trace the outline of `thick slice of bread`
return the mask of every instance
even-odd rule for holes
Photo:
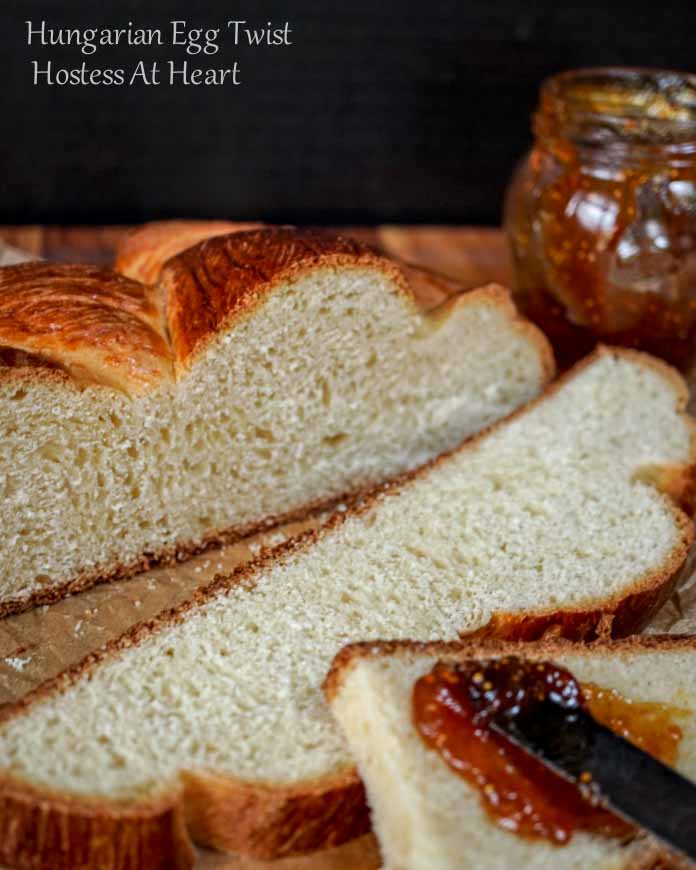
[[[627,843],[588,833],[575,833],[569,843],[559,848],[546,841],[525,839],[492,823],[482,807],[479,793],[465,780],[454,773],[437,753],[427,748],[413,725],[411,701],[414,682],[439,662],[490,658],[510,654],[553,662],[566,668],[579,680],[617,691],[628,700],[664,703],[685,712],[674,719],[683,732],[675,767],[696,781],[696,694],[692,677],[696,671],[696,637],[654,636],[583,645],[551,640],[531,644],[466,642],[453,644],[381,643],[350,645],[337,656],[325,686],[333,713],[343,729],[367,790],[373,825],[380,841],[385,870],[458,870],[463,867],[498,870],[515,867],[533,870],[613,870],[646,868],[672,866],[672,860],[652,837],[640,836]]]
[[[536,328],[519,319],[506,291],[494,286],[452,296],[426,312],[398,267],[350,240],[314,233],[268,229],[212,238],[168,261],[155,288],[95,268],[32,263],[0,271],[0,615],[145,567],[154,560],[184,554],[343,498],[415,466],[458,443],[539,393],[554,370],[548,343]]]
[[[530,635],[553,625],[570,634],[593,634],[603,616],[622,632],[641,624],[668,593],[694,536],[690,520],[652,484],[668,486],[675,497],[686,494],[694,477],[693,425],[681,412],[687,396],[679,377],[661,363],[636,353],[601,351],[548,390],[542,399],[450,454],[374,494],[359,507],[337,515],[321,529],[269,553],[229,577],[221,577],[188,604],[138,628],[6,711],[0,727],[0,858],[16,862],[21,842],[40,866],[83,868],[86,855],[102,857],[92,826],[128,810],[133,840],[137,842],[139,814],[162,819],[163,838],[173,823],[161,807],[184,815],[193,839],[213,847],[271,857],[335,844],[365,831],[368,821],[362,788],[345,745],[322,700],[321,684],[334,654],[348,642],[368,638],[451,639],[493,623],[500,631]]]

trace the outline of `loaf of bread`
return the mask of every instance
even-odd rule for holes
[[[368,822],[362,787],[345,744],[323,702],[320,687],[334,654],[350,641],[377,639],[455,640],[464,632],[495,630],[508,636],[534,637],[549,628],[571,635],[593,636],[600,622],[621,634],[640,626],[669,593],[694,536],[691,521],[674,503],[688,497],[694,478],[694,426],[681,412],[687,398],[680,378],[663,364],[635,353],[602,351],[547,390],[542,399],[453,452],[377,492],[316,531],[272,551],[227,577],[220,577],[186,605],[138,628],[3,713],[0,728],[0,861],[15,862],[19,853],[33,856],[33,867],[120,867],[118,853],[103,832],[116,830],[134,851],[161,837],[163,854],[187,854],[179,838],[184,817],[193,840],[221,849],[272,858],[336,844],[366,831]],[[149,870],[172,866],[150,858]]]
[[[696,638],[658,636],[582,645],[549,640],[532,644],[466,642],[462,644],[365,644],[349,647],[339,654],[326,685],[330,706],[346,737],[367,790],[373,826],[380,842],[384,870],[455,870],[465,867],[494,870],[516,867],[528,870],[621,870],[676,866],[657,840],[642,834],[626,842],[590,832],[575,832],[569,842],[559,847],[544,839],[528,839],[494,824],[483,808],[479,793],[463,778],[454,773],[439,754],[426,746],[412,722],[412,696],[414,683],[437,663],[496,658],[508,654],[552,662],[570,671],[582,683],[593,683],[635,702],[658,702],[681,712],[674,723],[682,730],[675,767],[684,775],[696,780],[696,695],[692,678],[696,670]]]
[[[455,295],[424,311],[398,266],[349,240],[315,233],[270,228],[211,238],[167,261],[157,285],[145,285],[97,268],[33,263],[0,270],[0,615],[145,568],[154,560],[172,558],[331,503],[424,462],[538,394],[554,371],[549,345],[538,330],[518,317],[506,291],[494,286]]]

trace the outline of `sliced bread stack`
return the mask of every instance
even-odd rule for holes
[[[694,476],[694,428],[683,412],[687,394],[680,379],[667,366],[632,352],[600,351],[549,389],[542,398],[478,438],[375,493],[319,530],[269,553],[229,577],[221,577],[189,603],[134,631],[4,712],[0,726],[0,858],[13,866],[71,868],[128,866],[123,855],[147,855],[150,869],[188,865],[187,836],[210,846],[269,858],[335,845],[367,830],[369,822],[362,786],[349,749],[323,701],[321,685],[334,654],[353,640],[455,640],[464,632],[495,630],[529,638],[549,629],[592,638],[601,622],[621,634],[640,626],[669,593],[693,538],[691,523],[677,505],[689,499]]]
[[[527,870],[620,870],[680,866],[657,840],[642,834],[624,841],[589,832],[575,832],[569,842],[559,847],[544,839],[531,839],[503,829],[485,813],[478,791],[449,767],[439,754],[426,746],[412,722],[412,696],[414,683],[440,661],[447,663],[488,660],[511,654],[535,661],[549,661],[569,670],[580,681],[618,692],[626,701],[665,704],[681,732],[675,766],[682,774],[696,781],[696,696],[692,679],[696,669],[696,638],[653,636],[614,642],[600,642],[585,646],[553,640],[529,644],[468,642],[460,644],[367,644],[348,647],[338,656],[325,686],[332,710],[341,725],[368,792],[373,825],[380,842],[385,870],[459,870],[464,867],[497,870],[518,867]]]
[[[551,353],[543,334],[518,317],[506,290],[494,286],[453,295],[426,311],[398,265],[349,240],[320,233],[273,228],[214,237],[178,254],[163,267],[139,260],[131,249],[133,272],[159,272],[158,284],[150,286],[92,267],[33,263],[0,270],[0,615],[58,597],[286,519],[305,515],[311,508],[337,501],[414,467],[502,417],[540,392],[554,371]],[[163,237],[167,253],[199,236],[201,229],[183,226],[181,233]]]

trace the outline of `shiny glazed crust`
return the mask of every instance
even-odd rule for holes
[[[89,266],[52,264],[33,262],[0,268],[0,365],[12,371],[28,368],[36,375],[43,366],[60,369],[78,383],[96,383],[136,393],[173,378],[173,363],[161,310],[154,291],[115,273]]]
[[[103,802],[99,799],[87,800],[35,791],[5,776],[0,781],[0,863],[19,870],[125,870],[186,870],[193,866],[194,854],[176,793],[138,805],[120,806]]]
[[[194,841],[218,850],[248,854],[261,859],[272,859],[332,848],[370,832],[364,788],[352,767],[332,776],[305,782],[295,787],[251,784],[215,774],[186,772],[182,776],[184,787],[184,805],[188,830]]]
[[[273,858],[313,851],[350,840],[369,830],[369,816],[357,770],[347,769],[318,780],[289,787],[245,782],[212,772],[182,772],[183,792],[174,796],[171,801],[179,801],[193,837],[201,844],[261,858]],[[683,536],[662,567],[636,580],[631,590],[610,599],[585,601],[580,607],[563,611],[553,610],[497,616],[469,642],[486,649],[491,638],[526,641],[544,638],[543,644],[557,644],[564,638],[608,644],[608,636],[621,636],[641,628],[672,591],[694,538],[692,522],[677,505],[690,506],[696,472],[696,427],[690,422],[694,432],[690,460],[681,467],[651,470],[652,483],[669,482],[669,494],[664,496]],[[252,585],[258,572],[290,554],[305,550],[343,523],[347,516],[363,513],[397,489],[407,485],[460,450],[467,450],[487,434],[482,432],[455,450],[373,491],[345,513],[334,514],[321,528],[304,533],[240,567],[229,576],[220,576],[186,602],[148,622],[139,625],[32,692],[16,704],[0,712],[0,722],[19,715],[38,700],[60,692],[126,648],[136,645],[154,633],[186,619],[190,611],[239,584]],[[91,802],[37,791],[18,782],[12,788],[25,794],[26,801],[4,804],[20,825],[26,813],[50,814],[73,800],[71,812],[60,816],[69,836],[90,838],[93,821],[107,811],[118,816],[118,805],[99,799]],[[682,379],[667,365],[638,352],[601,348],[547,389],[539,399],[514,413],[513,419],[555,395],[562,385],[603,353],[624,356],[656,368],[672,383],[680,412],[686,406],[687,392]],[[331,697],[349,660],[359,653],[342,651],[336,659],[324,687]],[[138,831],[138,812],[135,806],[122,815],[124,827]],[[348,647],[365,655],[374,650],[395,648],[393,644],[372,643]],[[676,642],[640,638],[622,644]],[[507,424],[505,420],[490,428],[489,432]],[[18,860],[9,853],[5,861]],[[453,646],[434,645],[438,650]],[[4,792],[0,780],[0,802]],[[54,865],[12,865],[21,867]],[[104,864],[105,870],[118,865]]]
[[[200,221],[179,220],[149,223],[131,233],[119,246],[114,267],[116,271],[132,279],[147,284],[155,284],[159,276],[162,267],[166,261],[190,247],[208,238],[215,236],[259,228],[264,225],[257,222],[249,223],[222,221]]]

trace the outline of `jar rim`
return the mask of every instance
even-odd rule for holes
[[[572,141],[588,144],[612,144],[675,147],[696,146],[696,75],[680,71],[638,67],[592,67],[562,72],[550,77],[541,85],[539,106],[535,118],[535,128],[541,135],[559,135]]]

